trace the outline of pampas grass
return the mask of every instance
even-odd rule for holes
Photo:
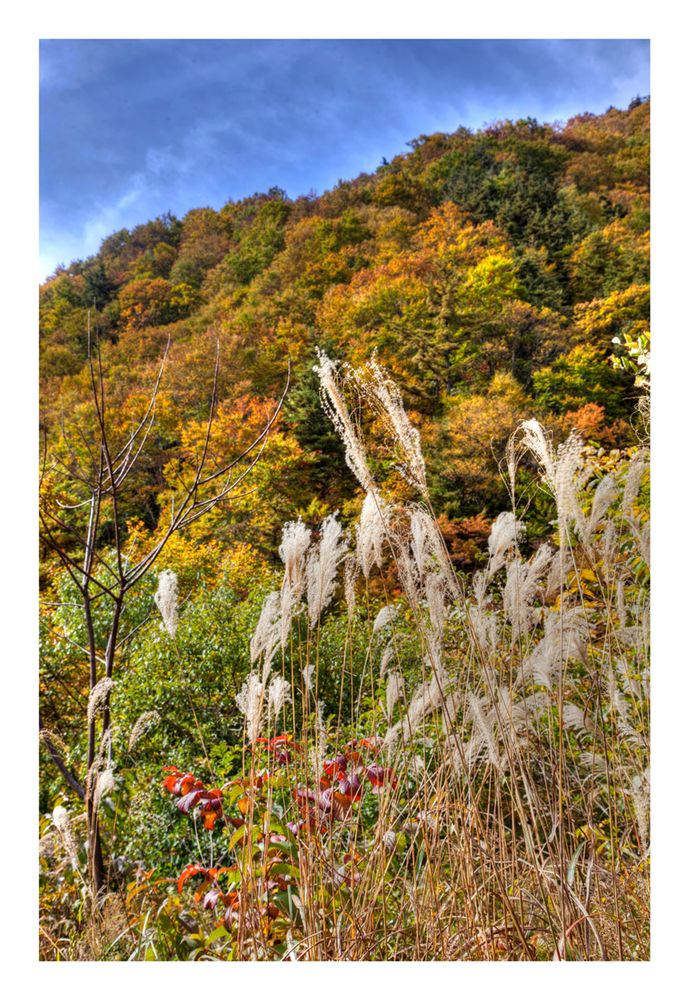
[[[162,570],[158,576],[158,588],[154,597],[155,602],[160,612],[163,626],[171,638],[175,638],[178,625],[178,580],[176,574],[170,570]]]
[[[313,548],[309,554],[306,567],[307,602],[310,626],[315,626],[323,611],[330,603],[334,593],[338,568],[348,552],[346,541],[342,536],[342,527],[338,520],[338,513],[336,512],[322,522],[319,545]]]
[[[234,927],[234,958],[293,960],[590,960],[648,957],[649,781],[648,585],[646,571],[648,527],[639,494],[647,465],[643,451],[599,475],[593,456],[576,434],[560,443],[535,419],[520,424],[507,447],[512,502],[522,462],[554,501],[556,518],[547,540],[533,546],[527,532],[529,514],[515,508],[498,514],[490,530],[484,567],[465,583],[453,569],[431,506],[420,440],[404,410],[400,394],[376,362],[353,371],[320,354],[317,368],[324,404],[344,442],[348,465],[364,492],[358,518],[350,531],[354,552],[336,512],[326,517],[314,538],[300,520],[286,524],[279,550],[285,570],[280,588],[267,595],[249,647],[253,667],[235,698],[251,756],[240,777],[250,812],[245,843],[236,847],[241,908]],[[268,833],[289,829],[290,906],[279,913],[287,928],[282,951],[263,930],[261,907],[268,897]],[[402,490],[377,482],[368,461],[368,443],[349,409],[348,398],[384,423],[405,485]],[[300,746],[257,809],[257,748],[285,726]],[[359,773],[383,776],[357,799],[349,761],[373,753]],[[342,594],[342,648],[336,650],[327,626]],[[369,643],[356,669],[352,650],[357,641]],[[252,845],[265,842],[258,865],[252,867]],[[278,649],[282,651],[282,673],[270,673]],[[345,706],[345,679],[352,686],[351,706]],[[329,704],[325,711],[324,690],[340,692]],[[278,807],[272,799],[288,788]]]

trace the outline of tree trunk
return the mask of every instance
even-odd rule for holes
[[[93,800],[89,797],[87,808],[88,854],[88,864],[89,880],[92,888],[95,902],[97,901],[105,886],[106,882],[98,818],[93,807]]]

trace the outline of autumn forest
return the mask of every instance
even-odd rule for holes
[[[637,98],[627,107],[551,125],[530,118],[417,137],[391,161],[321,194],[290,198],[279,188],[113,232],[93,256],[59,267],[40,288],[40,957],[45,960],[635,960],[649,954],[649,527],[649,99]]]

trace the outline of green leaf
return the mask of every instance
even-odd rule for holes
[[[212,932],[207,939],[206,944],[209,945],[222,938],[229,938],[229,933],[225,927],[221,925]]]

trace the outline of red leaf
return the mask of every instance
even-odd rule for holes
[[[204,909],[208,909],[212,910],[215,908],[218,898],[222,896],[222,891],[218,888],[213,888],[208,891],[204,897],[202,907]]]
[[[378,788],[389,782],[395,788],[397,781],[394,771],[389,768],[385,768],[379,765],[372,765],[366,769],[366,774],[371,782],[374,791]]]
[[[217,821],[221,817],[222,813],[214,810],[206,810],[205,808],[201,811],[204,818],[204,828],[212,831]]]
[[[188,814],[191,809],[195,807],[200,799],[203,795],[203,791],[196,790],[182,796],[176,803],[178,809],[183,813]]]
[[[178,879],[177,884],[177,889],[180,893],[186,880],[195,875],[200,873],[205,874],[206,870],[205,868],[196,864],[190,864],[183,870]]]

